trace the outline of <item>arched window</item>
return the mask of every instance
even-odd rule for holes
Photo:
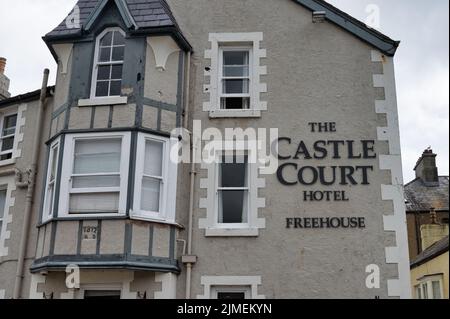
[[[125,43],[125,33],[119,28],[107,28],[97,38],[95,52],[95,56],[91,89],[91,97],[93,98],[117,96],[121,95],[122,78],[123,70]]]

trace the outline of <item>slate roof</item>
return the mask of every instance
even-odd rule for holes
[[[13,104],[17,104],[31,101],[39,99],[40,97],[41,90],[39,89],[37,90],[18,95],[2,100],[0,100],[0,109],[3,108],[7,107]],[[55,86],[48,86],[47,89],[47,97],[51,96],[55,90]]]
[[[171,27],[176,27],[177,25],[168,5],[164,0],[118,0],[126,4],[127,9],[138,28]],[[65,19],[52,31],[45,36],[45,38],[63,37],[80,34],[82,28],[84,28],[90,17],[103,0],[78,0],[77,5],[80,11],[80,24],[81,28],[69,28]],[[68,16],[72,15],[75,9],[75,6],[74,8]]]
[[[449,211],[449,176],[441,176],[439,179],[439,186],[426,186],[419,177],[406,185],[404,190],[406,202],[406,208],[407,212],[420,212],[429,211],[431,207],[434,207],[436,211]]]
[[[423,251],[411,262],[410,267],[413,268],[417,267],[438,256],[443,254],[444,253],[449,251],[449,236],[446,236],[446,237],[439,241],[435,243],[434,244]]]

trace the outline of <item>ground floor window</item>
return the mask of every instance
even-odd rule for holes
[[[197,299],[211,299],[228,300],[251,299],[265,299],[265,296],[258,294],[258,288],[261,283],[261,276],[201,276],[201,283],[204,287],[204,291],[203,295],[198,295]]]
[[[226,300],[236,300],[251,299],[251,287],[249,286],[223,286],[225,287],[217,286],[213,286],[211,290],[211,299]]]
[[[443,283],[442,275],[432,275],[430,276],[425,276],[419,279],[419,283],[415,287],[415,299],[443,299],[443,288],[442,281]]]

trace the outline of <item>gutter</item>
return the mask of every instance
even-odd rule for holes
[[[30,168],[28,170],[29,179],[26,183],[22,182],[18,183],[18,187],[26,187],[27,189],[23,223],[22,226],[22,231],[19,246],[19,252],[14,286],[13,299],[20,299],[24,274],[24,263],[26,254],[26,250],[29,237],[29,232],[31,215],[37,172],[37,167],[40,150],[40,144],[42,132],[43,118],[43,111],[44,111],[47,94],[47,87],[49,75],[49,69],[44,70],[42,85],[40,95],[38,111],[35,120],[37,125],[33,143],[33,149]]]

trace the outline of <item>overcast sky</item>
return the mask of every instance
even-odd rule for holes
[[[380,10],[380,30],[387,35],[402,42],[396,56],[396,74],[400,119],[404,174],[406,183],[414,178],[413,168],[422,151],[430,145],[438,155],[439,175],[448,175],[449,169],[449,7],[449,0],[327,0],[336,6],[362,21],[366,21],[368,14],[366,10],[368,5],[375,4]],[[41,37],[61,22],[71,10],[77,0],[0,0],[2,7],[0,11],[0,55],[8,59],[6,73],[11,80],[10,92],[15,95],[39,89],[44,68],[51,68],[51,83],[54,83],[56,64]]]

